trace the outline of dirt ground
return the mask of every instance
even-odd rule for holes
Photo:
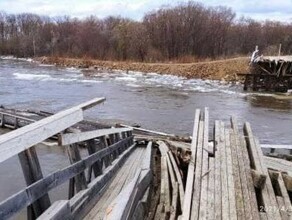
[[[185,77],[188,78],[195,78],[215,80],[234,81],[242,81],[242,76],[239,74],[244,74],[249,72],[249,57],[243,57],[228,59],[204,62],[190,63],[150,63],[130,62],[108,61],[104,61],[89,59],[64,58],[48,57],[41,57],[36,59],[38,61],[42,63],[49,64],[53,64],[59,66],[73,67],[80,68],[86,68],[100,70],[105,70],[103,69],[112,70],[137,71],[148,73],[153,72],[161,74],[167,74]]]

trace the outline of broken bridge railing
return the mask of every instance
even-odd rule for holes
[[[19,159],[25,179],[27,187],[16,193],[0,203],[0,219],[8,219],[27,207],[27,213],[28,219],[40,219],[57,218],[62,216],[62,218],[75,218],[82,215],[98,195],[99,191],[105,188],[108,182],[135,147],[131,128],[113,128],[74,133],[68,133],[70,127],[75,124],[83,120],[83,111],[105,101],[105,98],[97,98],[82,104],[50,116],[0,136],[0,166],[3,161],[17,155]],[[59,133],[59,144],[66,147],[71,165],[56,171],[44,177],[40,165],[36,151],[37,144]],[[56,201],[52,205],[49,197],[48,192],[60,185],[69,181],[69,188],[68,199]],[[78,146],[81,143],[86,146],[88,152],[88,156],[81,158]],[[3,124],[4,117],[2,115],[1,122]]]

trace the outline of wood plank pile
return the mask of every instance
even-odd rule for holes
[[[270,162],[270,166],[267,165],[267,158],[263,156],[262,150],[256,137],[254,137],[249,123],[245,123],[243,127],[243,133],[240,133],[236,119],[231,117],[231,128],[227,127],[223,121],[215,121],[213,136],[209,142],[209,118],[208,107],[204,112],[196,110],[191,148],[191,157],[188,167],[185,184],[183,184],[184,180],[175,162],[171,159],[173,156],[165,142],[158,142],[161,153],[161,180],[160,199],[156,211],[155,219],[233,219],[292,219],[291,192],[291,177],[288,172],[289,169],[283,165],[278,167]]]

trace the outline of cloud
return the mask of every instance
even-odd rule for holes
[[[142,18],[145,13],[159,8],[163,5],[168,5],[173,6],[183,2],[188,2],[188,0],[162,0],[158,1],[148,0],[41,0],[0,0],[0,11],[4,11],[8,13],[19,13],[26,12],[35,13],[43,15],[56,16],[69,15],[69,16],[82,18],[91,15],[95,15],[101,18],[111,15],[127,17],[138,20]],[[219,2],[216,0],[197,0],[207,6],[216,6],[220,5],[230,7],[236,12],[238,16],[245,16],[260,20],[270,19],[274,19],[282,21],[290,21],[292,14],[292,0],[268,0],[270,1],[262,0],[255,1],[247,0],[224,0]]]

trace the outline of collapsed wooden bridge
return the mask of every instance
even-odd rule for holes
[[[251,68],[251,74],[245,74],[244,90],[262,91],[275,92],[286,92],[290,89],[292,89],[292,56],[259,56],[257,47],[253,54],[250,62]]]
[[[291,197],[292,189],[292,162],[263,155],[259,141],[253,134],[249,123],[244,124],[242,134],[235,118],[231,117],[231,126],[227,127],[223,121],[215,121],[213,132],[209,133],[209,113],[207,107],[203,112],[196,110],[192,137],[183,137],[122,125],[114,127],[84,120],[82,111],[106,100],[103,98],[98,98],[56,114],[44,112],[26,112],[0,108],[0,122],[2,127],[8,127],[16,130],[0,136],[0,163],[14,156],[18,155],[27,185],[28,186],[0,203],[0,219],[7,219],[14,216],[23,209],[27,208],[27,219],[225,219],[292,219]],[[71,165],[52,173],[47,176],[43,176],[35,148],[42,142],[49,139],[56,145],[66,146]],[[58,201],[51,201],[47,192],[67,182],[68,184],[68,197]],[[87,148],[88,155],[82,157],[79,151],[81,146]]]

